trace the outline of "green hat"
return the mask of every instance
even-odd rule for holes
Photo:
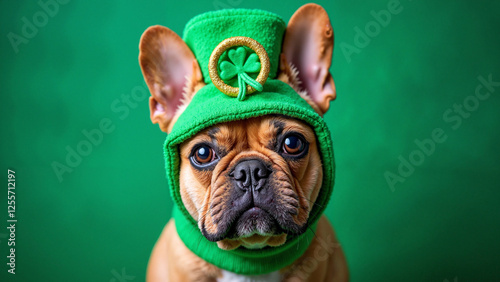
[[[262,45],[270,58],[271,66],[269,78],[275,78],[277,74],[282,41],[286,26],[282,18],[276,14],[260,10],[254,10],[239,9],[235,10],[222,10],[214,12],[210,12],[199,15],[190,20],[185,27],[183,38],[186,43],[194,54],[199,63],[206,84],[211,83],[207,68],[212,51],[225,39],[237,36],[242,36],[252,38]]]
[[[314,236],[313,231],[331,196],[334,182],[334,160],[332,142],[326,123],[298,93],[286,83],[275,79],[277,72],[285,23],[279,16],[265,11],[237,9],[211,12],[195,17],[188,23],[184,32],[184,39],[198,60],[206,85],[197,92],[185,110],[180,116],[165,141],[164,148],[168,181],[175,204],[173,214],[178,234],[188,249],[206,261],[222,269],[240,274],[255,275],[273,272],[289,265],[302,256],[309,246]],[[195,221],[183,205],[179,189],[179,145],[205,128],[221,123],[260,116],[278,114],[299,119],[307,123],[314,129],[321,154],[323,169],[323,183],[317,199],[309,215],[308,223],[311,228],[300,236],[287,235],[287,241],[281,246],[252,250],[241,247],[230,251],[220,249],[217,244],[206,239],[201,233]],[[234,36],[250,37],[260,43],[268,53],[270,64],[270,75],[260,90],[242,100],[231,97],[220,91],[211,81],[208,68],[211,53],[221,41]]]

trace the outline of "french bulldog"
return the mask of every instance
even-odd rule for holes
[[[310,125],[300,120],[282,115],[266,115],[218,124],[203,130],[180,145],[180,167],[179,180],[182,202],[193,219],[198,222],[199,230],[208,241],[216,242],[220,249],[229,251],[239,248],[254,250],[277,247],[285,243],[289,234],[300,234],[312,228],[306,224],[322,184],[323,169],[316,135]],[[323,215],[318,222],[314,238],[304,254],[297,260],[278,271],[262,275],[241,275],[218,268],[197,256],[186,247],[177,233],[189,230],[177,230],[173,220],[169,221],[160,236],[151,254],[147,272],[147,281],[348,281],[349,275],[343,251],[327,218]],[[290,85],[321,117],[329,110],[329,103],[336,95],[334,83],[329,70],[331,64],[333,45],[333,32],[328,15],[320,5],[307,4],[296,11],[287,25],[280,57],[278,79]],[[152,95],[149,101],[151,122],[159,124],[161,131],[169,133],[198,90],[205,86],[199,64],[190,49],[178,35],[169,29],[161,26],[154,26],[147,29],[141,37],[139,62],[144,76]]]

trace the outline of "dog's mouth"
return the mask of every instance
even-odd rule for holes
[[[261,208],[255,206],[243,212],[239,217],[235,218],[234,222],[226,234],[225,238],[230,239],[239,239],[246,238],[250,237],[254,235],[269,236],[278,234],[283,233],[283,231],[276,220],[270,213]]]
[[[247,249],[260,249],[268,247],[276,247],[286,243],[287,233],[280,225],[276,218],[274,218],[270,212],[263,208],[255,206],[242,212],[239,216],[235,217],[227,232],[217,240],[218,247],[225,250],[232,250],[241,246]]]

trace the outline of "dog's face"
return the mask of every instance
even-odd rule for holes
[[[228,250],[243,246],[247,248],[261,248],[267,246],[279,246],[285,242],[288,234],[301,234],[308,228],[307,221],[321,187],[323,172],[315,134],[311,127],[302,121],[282,116],[270,115],[215,125],[200,132],[180,145],[180,194],[185,207],[198,224],[201,232],[208,240],[217,242],[220,248]],[[333,46],[333,33],[328,16],[322,7],[314,4],[309,4],[300,8],[290,20],[285,35],[277,79],[289,84],[322,116],[328,109],[330,101],[336,97],[333,80],[329,71]],[[151,120],[159,125],[163,131],[168,132],[199,89],[205,86],[196,58],[180,37],[166,27],[156,26],[148,29],[141,38],[139,59],[144,76],[152,95],[150,99]]]
[[[226,123],[206,129],[182,144],[180,148],[181,161],[180,190],[183,202],[193,218],[197,220],[200,229],[205,237],[212,241],[217,241],[221,248],[232,249],[241,245],[250,248],[259,248],[267,245],[274,246],[284,244],[287,234],[298,234],[304,232],[307,227],[308,215],[316,198],[322,183],[321,161],[314,132],[308,125],[298,120],[277,116],[264,116],[245,120]]]

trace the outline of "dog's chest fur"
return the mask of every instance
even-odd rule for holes
[[[251,276],[242,275],[222,270],[222,277],[217,279],[217,282],[278,282],[282,280],[281,274],[277,271],[268,274]]]

